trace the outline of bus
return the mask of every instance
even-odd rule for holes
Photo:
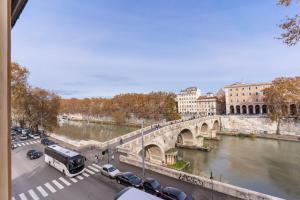
[[[51,145],[46,147],[45,150],[45,162],[49,164],[51,166],[62,172],[64,174],[70,177],[73,177],[84,172],[85,166],[85,162],[86,158],[78,153],[74,151],[67,149],[55,144],[56,145]]]

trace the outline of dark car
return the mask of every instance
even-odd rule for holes
[[[32,160],[32,159],[36,159],[42,156],[44,154],[42,152],[35,150],[29,150],[26,155],[28,158]]]
[[[116,176],[116,181],[120,184],[122,184],[128,186],[132,186],[136,188],[142,188],[142,179],[131,172],[126,172],[122,173]]]
[[[166,200],[193,200],[193,197],[189,196],[186,195],[186,193],[176,188],[172,187],[167,187],[163,188],[161,195],[162,198]]]
[[[44,138],[41,140],[41,144],[48,146],[55,144],[55,142],[51,140],[48,139],[48,138]]]
[[[157,196],[161,196],[160,195],[162,191],[162,184],[161,186],[160,182],[153,178],[146,178],[143,183],[143,187],[145,191],[146,192]]]

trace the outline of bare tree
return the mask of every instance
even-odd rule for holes
[[[284,32],[280,35],[279,39],[280,39],[286,44],[289,46],[292,46],[296,44],[300,39],[300,20],[299,15],[295,15],[295,16],[286,18],[285,22],[279,25],[280,28],[284,30]],[[285,6],[285,7],[290,6],[293,0],[278,0],[278,5]],[[297,2],[299,2],[298,0]]]

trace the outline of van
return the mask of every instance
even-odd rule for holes
[[[145,192],[135,188],[131,187],[127,187],[118,193],[114,199],[115,200],[162,200],[161,198],[157,197]]]

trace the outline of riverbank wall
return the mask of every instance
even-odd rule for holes
[[[251,190],[224,183],[203,177],[172,169],[166,167],[151,163],[145,161],[145,168],[152,171],[171,177],[177,179],[202,187],[228,195],[242,199],[247,200],[283,200],[280,198],[276,197],[258,192]],[[135,156],[128,156],[120,155],[119,160],[124,163],[138,167],[142,167],[142,163],[141,159]]]
[[[99,116],[85,115],[78,113],[76,114],[64,114],[69,120],[78,121],[87,121],[96,123],[113,124],[117,124],[113,118],[114,117],[108,116]],[[143,122],[145,124],[143,125],[148,125],[152,124],[165,122],[166,120],[163,119],[159,121],[155,120],[148,119],[138,118],[134,116],[129,117],[131,118],[126,118],[124,124],[124,125],[131,126],[138,126],[140,127]]]
[[[277,123],[272,121],[271,120],[271,119],[265,116],[252,116],[246,115],[248,116],[238,115],[228,115],[226,116],[221,116],[221,128],[222,132],[233,132],[251,134],[249,133],[256,134],[276,134],[277,127]],[[287,118],[289,119],[284,119],[280,124],[280,134],[283,135],[289,135],[300,136],[300,125],[299,121],[298,121],[293,118]]]

